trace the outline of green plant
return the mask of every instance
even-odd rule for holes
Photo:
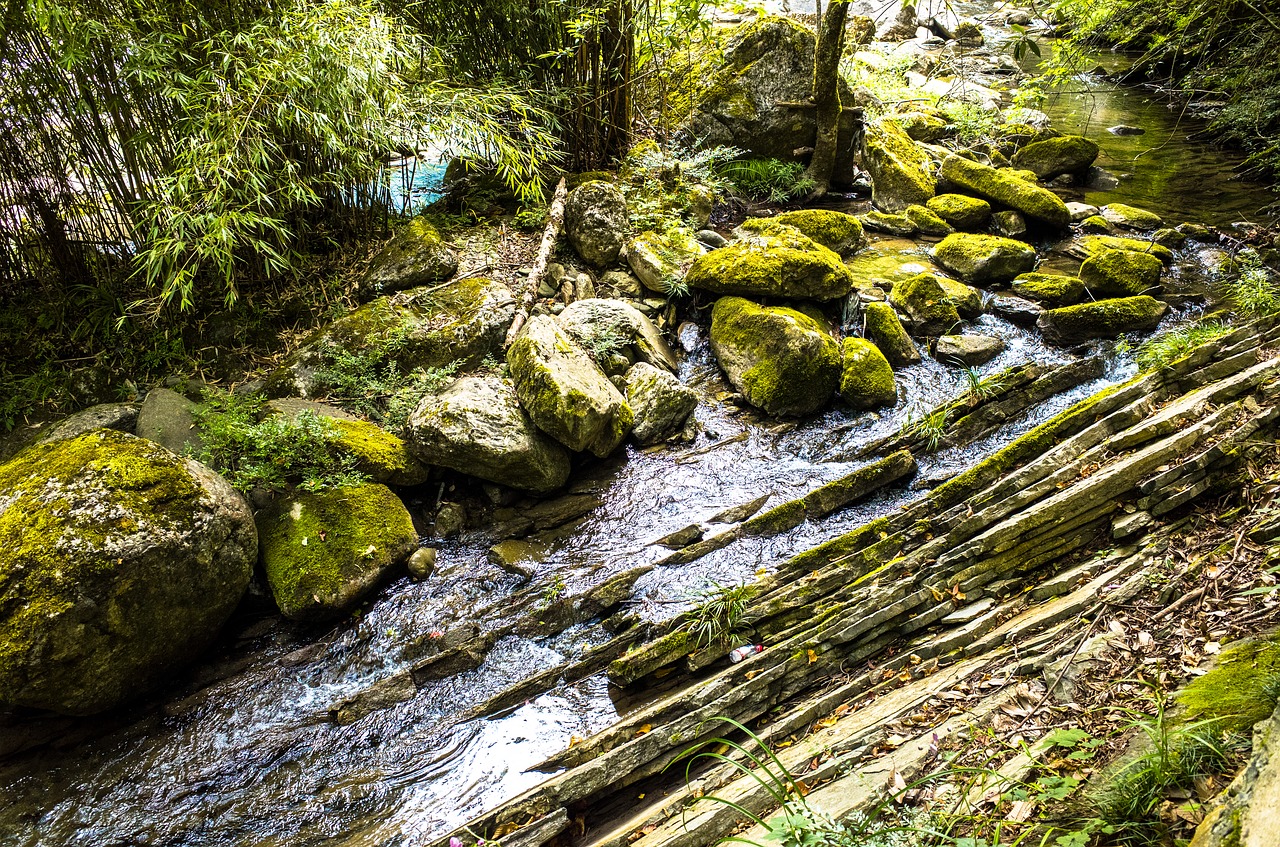
[[[744,159],[726,162],[719,166],[718,173],[729,180],[740,193],[754,200],[776,203],[782,203],[807,195],[814,187],[813,180],[806,176],[804,166],[799,163],[766,158],[762,159]]]
[[[689,636],[695,649],[727,644],[744,631],[744,621],[749,602],[756,594],[756,586],[751,584],[723,585],[713,583],[712,587],[699,592],[691,597],[696,604],[695,608],[688,612],[681,627]]]
[[[1207,321],[1200,323],[1186,324],[1146,340],[1138,349],[1135,360],[1142,371],[1158,370],[1187,355],[1192,349],[1228,333],[1232,328],[1229,324],[1219,321]]]
[[[1280,313],[1280,287],[1276,283],[1274,272],[1264,264],[1260,255],[1253,250],[1245,250],[1223,264],[1215,276],[1224,298],[1231,304],[1237,312],[1248,317],[1267,316]]]
[[[965,367],[962,372],[965,385],[965,397],[970,403],[975,404],[985,401],[1000,393],[1005,388],[1003,375],[998,373],[984,377],[976,367]]]
[[[566,583],[562,575],[556,574],[546,586],[543,590],[541,597],[541,602],[543,607],[549,607],[556,601],[562,597],[566,589]]]
[[[578,339],[586,351],[597,363],[602,364],[607,357],[624,349],[629,343],[628,337],[615,327],[598,324],[592,324],[586,337]]]
[[[945,409],[938,409],[924,417],[917,420],[910,414],[900,430],[902,436],[923,440],[925,452],[934,453],[939,449],[943,440],[947,424],[947,413]]]

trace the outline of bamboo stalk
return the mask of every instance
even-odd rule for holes
[[[565,201],[567,193],[566,180],[561,178],[555,191],[549,213],[549,218],[535,262],[529,275],[528,282],[519,307],[505,338],[504,346],[509,346],[515,339],[527,320],[531,308],[563,225],[565,210]]]

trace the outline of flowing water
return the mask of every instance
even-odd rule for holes
[[[401,578],[386,587],[359,618],[327,631],[297,627],[270,616],[243,614],[203,665],[175,682],[169,694],[99,721],[32,721],[14,724],[41,747],[0,764],[0,843],[17,847],[109,847],[139,845],[246,847],[422,844],[546,778],[525,769],[610,724],[627,705],[614,699],[601,675],[557,688],[485,719],[458,721],[457,716],[493,695],[610,638],[599,622],[588,621],[551,636],[509,634],[497,643],[478,668],[429,684],[411,698],[343,727],[328,721],[329,708],[414,662],[427,641],[478,616],[496,625],[524,581],[489,563],[488,548],[497,538],[480,529],[440,545],[438,572],[424,583]],[[658,559],[666,552],[653,540],[767,493],[779,503],[849,472],[856,464],[833,460],[963,393],[961,374],[930,359],[899,374],[900,398],[895,409],[859,414],[840,407],[800,423],[780,424],[745,414],[717,399],[727,390],[706,346],[705,327],[685,326],[681,334],[688,348],[680,377],[701,392],[698,441],[686,446],[627,455],[580,469],[569,489],[598,494],[602,505],[543,540],[531,583],[574,592]],[[1144,137],[1099,137],[1118,185],[1083,192],[1089,201],[1125,200],[1173,218],[1223,223],[1255,214],[1270,196],[1229,178],[1231,158],[1186,140],[1176,115],[1136,94],[1089,77],[1048,107],[1063,128],[1129,123],[1146,127]],[[921,494],[920,481],[888,490],[823,521],[807,523],[773,538],[743,540],[688,565],[656,567],[637,581],[629,608],[650,620],[676,615],[700,589],[752,578],[796,553],[900,507]],[[965,469],[1067,405],[1134,372],[1126,356],[1109,346],[1105,376],[1056,397],[981,442],[923,458],[918,480],[938,479]],[[982,317],[977,329],[1005,337],[1009,349],[979,370],[987,375],[1023,362],[1063,363],[1072,357],[992,315]],[[1170,287],[1193,286],[1206,259],[1203,248],[1182,254]],[[887,238],[878,249],[899,249]]]

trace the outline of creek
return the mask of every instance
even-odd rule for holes
[[[243,613],[201,666],[175,680],[171,691],[120,714],[90,721],[31,720],[14,727],[34,749],[0,759],[0,842],[17,847],[109,847],[137,845],[248,847],[424,844],[546,778],[526,768],[613,723],[631,704],[611,691],[602,673],[570,685],[556,684],[488,717],[461,719],[469,709],[611,637],[597,619],[542,635],[518,628],[496,642],[479,666],[421,686],[415,695],[340,727],[330,719],[330,708],[409,666],[422,655],[423,645],[478,618],[486,629],[514,619],[514,599],[527,583],[490,562],[489,547],[504,536],[487,527],[431,542],[441,549],[436,575],[420,583],[403,576],[385,587],[358,617],[326,631],[291,625],[274,616]],[[899,373],[900,403],[881,413],[855,413],[839,407],[795,424],[764,420],[723,402],[727,388],[708,349],[704,319],[683,327],[682,379],[702,394],[697,416],[703,434],[692,444],[658,450],[637,450],[578,470],[566,492],[599,500],[587,513],[539,535],[528,584],[546,595],[576,594],[668,554],[654,540],[768,494],[771,505],[799,496],[858,467],[839,458],[861,443],[893,433],[964,391],[963,373],[928,359]],[[1185,138],[1191,122],[1139,93],[1087,75],[1050,100],[1047,110],[1063,131],[1086,130],[1104,146],[1103,166],[1117,176],[1114,186],[1082,190],[1087,202],[1130,202],[1173,219],[1222,224],[1253,216],[1272,199],[1264,189],[1230,179],[1233,157]],[[639,578],[624,608],[642,619],[661,620],[688,608],[695,592],[751,579],[794,554],[904,506],[929,484],[974,464],[1068,405],[1135,372],[1125,345],[1106,345],[1104,376],[1059,394],[978,442],[923,457],[916,481],[884,491],[850,508],[768,538],[744,539],[686,565],[658,566]],[[1009,342],[1005,352],[978,370],[986,376],[1023,363],[1063,364],[1074,357],[989,314],[977,325]],[[1168,281],[1174,291],[1197,291],[1211,247],[1182,250]],[[882,238],[873,249],[923,258],[923,251]],[[1119,137],[1099,130],[1116,122],[1142,126],[1146,135]],[[410,508],[429,510],[439,493],[432,490]],[[1194,306],[1173,311],[1167,323],[1188,319]],[[1040,244],[1052,264],[1054,244]]]

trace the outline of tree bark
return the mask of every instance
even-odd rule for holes
[[[549,212],[549,217],[537,257],[529,275],[527,285],[520,304],[505,338],[504,346],[510,346],[526,322],[551,256],[563,225],[567,192],[566,181],[563,177],[557,185]]]
[[[816,199],[825,195],[830,187],[839,140],[839,128],[842,106],[839,95],[839,66],[843,47],[849,0],[832,0],[818,22],[814,69],[813,99],[815,104],[817,131],[813,154],[806,175],[815,184],[809,199]]]

